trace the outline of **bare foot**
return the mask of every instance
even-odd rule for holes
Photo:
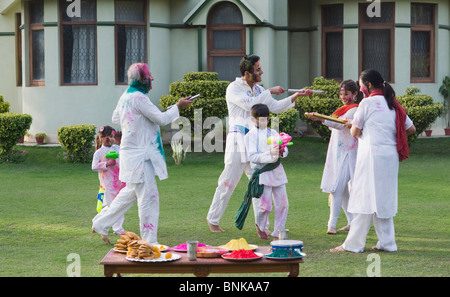
[[[101,235],[102,238],[104,242],[108,245],[110,245],[111,244],[108,237],[106,236],[108,235]]]
[[[340,252],[344,252],[345,250],[342,245],[335,248],[331,249],[330,248],[330,252],[336,253]]]
[[[257,225],[255,223],[257,233],[259,237],[259,238],[267,240],[265,239],[268,239],[268,234],[267,236],[266,232],[261,231]]]
[[[333,234],[333,235],[337,233],[335,228],[333,227],[328,227],[327,234]]]
[[[225,230],[224,230],[217,225],[214,225],[208,222],[209,227],[211,232],[219,233],[220,232],[225,232]]]
[[[339,231],[349,231],[350,229],[350,225],[348,225],[338,230]]]

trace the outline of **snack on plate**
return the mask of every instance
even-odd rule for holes
[[[136,259],[151,260],[159,258],[161,255],[161,253],[158,247],[154,245],[149,243],[145,240],[141,239],[142,240],[135,240],[131,242],[128,244],[128,248],[127,257],[132,259]]]
[[[251,250],[253,249],[247,242],[244,238],[239,238],[241,239],[234,239],[230,240],[226,245],[222,246],[231,250],[237,250],[242,249],[247,250]]]
[[[120,234],[120,239],[117,240],[118,243],[113,246],[115,247],[114,249],[119,252],[121,251],[123,252],[127,252],[128,250],[128,244],[133,241],[136,240],[140,240],[141,238],[136,234],[134,232],[126,231],[125,234],[121,235]]]

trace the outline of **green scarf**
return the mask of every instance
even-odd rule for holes
[[[151,80],[149,78],[145,83],[138,80],[134,80],[134,81],[130,83],[128,90],[127,88],[127,93],[140,92],[144,94],[146,94],[149,92],[151,84]]]
[[[279,166],[281,161],[279,157],[275,163],[270,163],[261,168],[254,171],[249,181],[247,190],[245,194],[244,199],[236,215],[235,220],[235,226],[240,230],[242,230],[243,226],[249,210],[251,202],[252,202],[252,198],[260,198],[264,190],[264,185],[259,185],[259,178],[260,174],[264,172],[273,170]]]

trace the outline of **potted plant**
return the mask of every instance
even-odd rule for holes
[[[439,89],[440,94],[444,97],[444,109],[445,107],[444,116],[447,121],[447,127],[443,129],[445,130],[445,135],[450,135],[450,95],[450,80],[449,76],[446,76],[443,81],[442,85]]]
[[[41,144],[43,143],[46,136],[46,134],[44,133],[37,133],[35,136],[36,142],[37,144]]]

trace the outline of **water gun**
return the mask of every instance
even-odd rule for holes
[[[268,139],[268,144],[273,145],[271,144],[277,145],[281,148],[279,149],[283,149],[287,146],[289,146],[293,145],[293,142],[291,142],[292,136],[289,135],[289,134],[282,132],[281,132],[278,137],[270,136]]]
[[[97,195],[97,212],[99,213],[102,209],[104,195],[105,189],[101,186],[100,185],[99,191]]]
[[[114,151],[111,151],[105,154],[106,159],[107,158],[112,159],[117,159],[119,156],[118,152]]]

